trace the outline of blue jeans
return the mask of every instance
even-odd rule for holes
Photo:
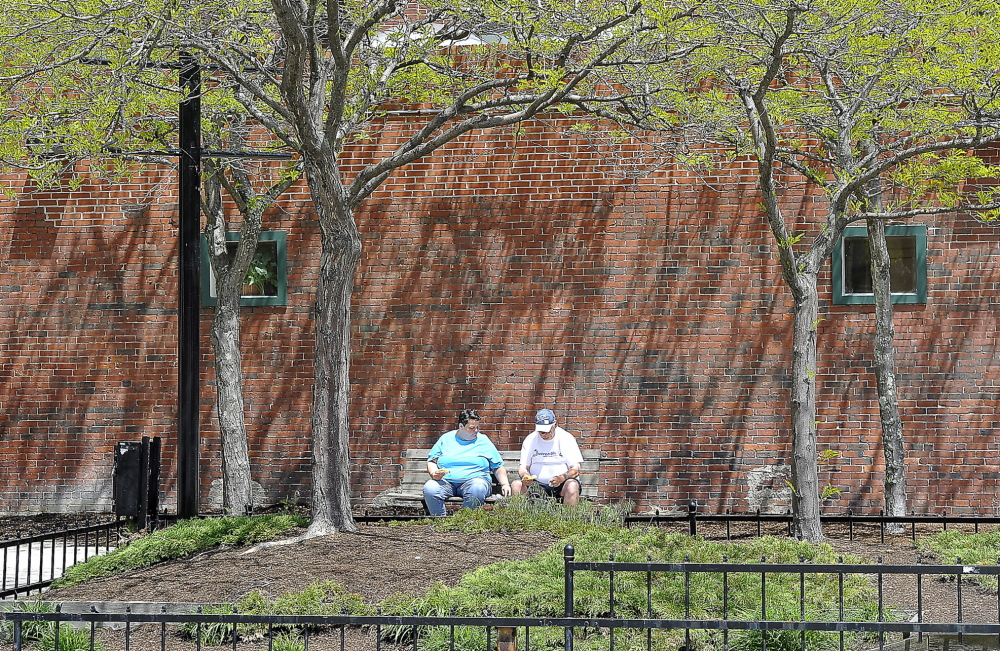
[[[483,505],[486,499],[492,493],[492,485],[489,480],[481,477],[476,477],[460,483],[443,480],[428,480],[423,487],[424,500],[430,515],[441,516],[446,515],[445,502],[448,498],[455,496],[463,498],[462,508],[476,509]]]

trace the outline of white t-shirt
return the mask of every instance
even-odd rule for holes
[[[549,484],[551,478],[566,472],[571,465],[581,465],[583,460],[578,445],[574,436],[558,426],[554,428],[555,434],[551,440],[544,440],[536,430],[526,438],[521,451],[521,464],[528,469],[529,474],[536,475],[539,482]]]

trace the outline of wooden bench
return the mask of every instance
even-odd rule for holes
[[[416,503],[423,504],[423,486],[430,477],[427,472],[426,465],[429,448],[404,450],[403,469],[400,487],[385,494],[390,501],[401,505]],[[597,450],[583,449],[581,453],[583,457],[581,468],[581,476],[582,498],[593,501],[598,496],[599,475],[601,452]],[[519,477],[517,471],[520,464],[520,450],[500,452],[511,483]],[[493,503],[500,496],[498,484],[494,478],[494,494],[487,498],[487,503]],[[449,503],[461,503],[461,498],[453,497],[448,500]]]

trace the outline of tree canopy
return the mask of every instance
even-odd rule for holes
[[[352,528],[348,461],[351,291],[362,247],[353,212],[394,171],[473,131],[515,125],[544,111],[602,110],[634,97],[676,92],[668,62],[679,62],[703,44],[690,5],[673,0],[645,3],[603,0],[484,2],[465,0],[350,0],[327,2],[282,0],[233,2],[217,0],[102,3],[61,0],[45,4],[15,0],[0,26],[0,50],[22,53],[13,59],[3,101],[13,109],[0,135],[4,160],[30,170],[39,182],[52,182],[79,157],[107,161],[106,153],[140,151],[144,142],[159,148],[170,143],[176,127],[162,107],[177,103],[164,71],[185,52],[212,69],[204,85],[204,98],[225,128],[263,129],[268,137],[300,159],[323,237],[316,298],[316,373],[313,408],[313,521],[309,534]],[[387,147],[377,141],[378,130],[397,112],[405,110],[408,132],[400,143]],[[119,155],[111,165],[123,174],[130,169]],[[25,145],[25,132],[37,143],[34,150]]]
[[[812,540],[820,539],[816,401],[818,367],[816,339],[820,326],[817,279],[839,238],[849,223],[870,218],[881,222],[973,210],[987,221],[999,214],[997,185],[969,189],[968,181],[997,175],[999,170],[980,157],[980,150],[1000,137],[1000,54],[996,49],[998,4],[949,0],[879,2],[866,0],[794,0],[775,3],[748,1],[714,3],[707,11],[718,37],[713,45],[696,53],[713,72],[712,84],[732,106],[730,127],[718,133],[732,155],[749,156],[755,163],[763,217],[772,232],[784,279],[794,299],[794,321],[791,398],[793,447],[793,484],[797,536]],[[806,214],[798,213],[804,197],[810,198]]]

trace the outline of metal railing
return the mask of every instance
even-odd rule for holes
[[[108,552],[121,545],[123,531],[127,526],[127,520],[117,519],[52,532],[32,534],[11,539],[0,540],[0,571],[2,575],[0,586],[0,599],[17,598],[41,591],[64,574],[68,567],[85,561],[93,556]]]
[[[634,643],[616,642],[615,632],[635,631],[647,634],[641,647],[648,651],[662,647],[653,641],[653,631],[682,631],[700,630],[722,632],[723,641],[718,648],[728,651],[730,632],[800,632],[824,632],[833,634],[862,633],[878,636],[880,649],[887,635],[906,637],[944,634],[1000,636],[1000,624],[957,622],[786,621],[772,620],[623,618],[615,617],[554,617],[438,616],[352,615],[308,616],[193,613],[189,614],[91,613],[35,613],[10,611],[0,613],[0,622],[10,622],[10,641],[14,651],[21,651],[28,645],[23,629],[28,622],[68,623],[89,630],[90,644],[84,648],[98,649],[96,629],[100,625],[115,624],[124,628],[125,648],[135,648],[135,627],[145,624],[159,624],[159,650],[178,647],[178,637],[168,632],[168,625],[194,625],[194,633],[190,641],[191,649],[203,649],[202,628],[224,626],[235,632],[238,626],[259,625],[265,629],[260,646],[271,650],[279,633],[291,628],[302,642],[300,648],[308,649],[310,637],[317,630],[333,628],[340,633],[339,649],[346,651],[345,628],[364,627],[374,631],[376,651],[385,646],[383,631],[390,627],[408,629],[403,648],[420,651],[430,628],[437,627],[448,630],[448,648],[457,650],[510,651],[532,651],[532,638],[539,636],[539,629],[562,629],[564,651],[573,651],[575,645],[599,635],[606,638],[599,647],[613,651],[620,648],[637,649]],[[461,643],[460,629],[482,629],[485,645],[470,647]],[[760,649],[768,651],[767,635],[762,635]],[[54,625],[54,635],[67,634],[66,629]],[[519,636],[523,641],[519,647],[516,641]],[[142,640],[148,644],[148,634]]]
[[[654,573],[676,573],[683,576],[685,619],[657,620],[657,627],[684,628],[687,640],[686,648],[690,649],[690,630],[717,630],[723,632],[723,647],[728,649],[728,632],[733,630],[798,631],[801,636],[801,649],[806,650],[806,631],[840,632],[840,650],[844,651],[844,632],[864,632],[878,635],[878,649],[884,649],[886,633],[899,633],[905,637],[930,633],[957,635],[960,644],[964,635],[995,635],[1000,646],[1000,591],[996,597],[995,622],[964,622],[963,591],[970,576],[1000,576],[1000,559],[997,565],[963,565],[960,558],[956,565],[924,565],[845,564],[842,559],[837,564],[793,563],[734,563],[725,561],[714,563],[683,562],[679,563],[622,562],[611,559],[606,562],[576,561],[574,547],[567,545],[564,551],[565,579],[565,614],[570,618],[574,612],[575,572],[586,571],[606,573],[608,578],[608,612],[614,617],[616,610],[616,574],[637,573],[645,576],[647,609],[645,622],[654,618],[652,591]],[[873,576],[877,590],[877,621],[845,621],[845,578],[854,575]],[[836,608],[837,618],[831,622],[806,618],[806,574],[813,575],[833,575],[837,577],[838,593]],[[789,574],[798,576],[799,617],[797,621],[774,621],[768,619],[768,576]],[[954,578],[956,622],[928,622],[924,620],[924,577]],[[691,577],[697,574],[713,574],[721,581],[721,617],[708,619],[691,619]],[[910,575],[914,578],[913,588],[916,598],[916,610],[908,621],[892,621],[893,608],[887,608],[884,596],[884,579],[886,575]],[[729,583],[731,577],[739,573],[759,576],[759,618],[732,617]],[[761,635],[761,650],[766,651],[767,635]],[[566,649],[571,651],[573,642],[567,634]]]
[[[743,513],[709,513],[699,512],[696,503],[690,502],[686,512],[674,512],[662,514],[657,510],[650,514],[640,515],[629,515],[624,518],[624,525],[676,525],[685,527],[690,535],[699,535],[699,524],[725,525],[725,538],[733,538],[732,524],[750,525],[752,531],[755,526],[757,538],[763,534],[765,525],[776,525],[788,535],[792,536],[793,515],[789,513],[764,513],[760,511]],[[918,524],[923,529],[931,527],[947,530],[949,524],[971,526],[977,534],[981,525],[1000,525],[1000,517],[980,515],[949,515],[944,512],[905,516],[892,516],[883,514],[858,515],[849,510],[845,515],[820,515],[821,525],[839,524],[847,527],[849,539],[853,540],[858,526],[867,525],[877,528],[880,539],[883,543],[890,524],[898,524],[909,533],[911,539],[916,540]]]

